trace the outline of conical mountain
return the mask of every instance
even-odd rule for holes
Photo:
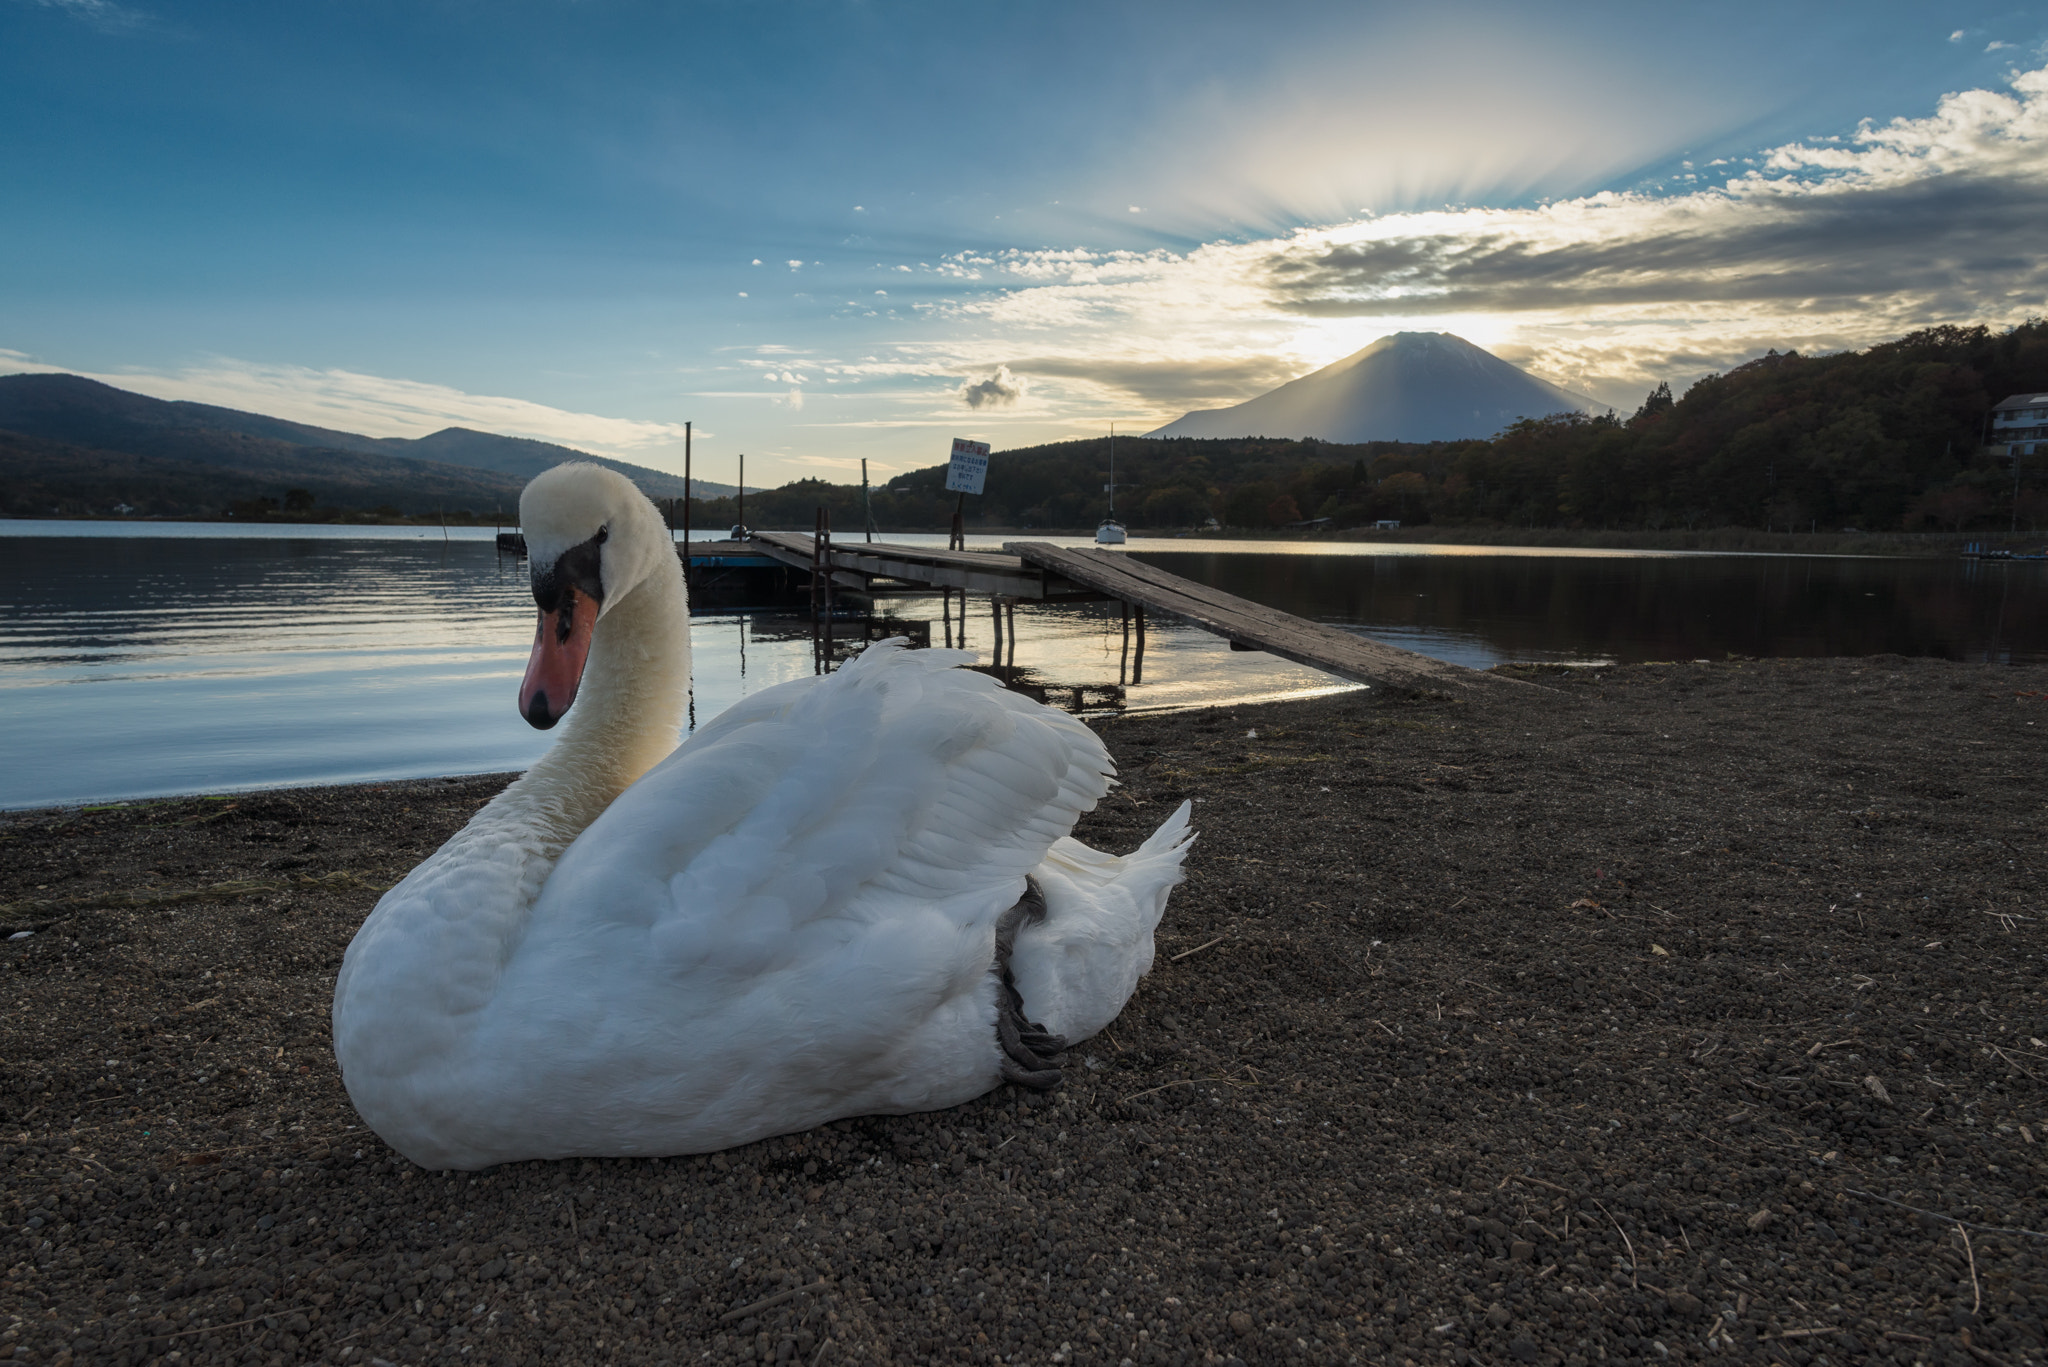
[[[1388,440],[1419,442],[1491,437],[1518,419],[1571,411],[1599,412],[1606,406],[1537,378],[1451,333],[1403,332],[1386,336],[1352,355],[1258,397],[1228,408],[1193,411],[1148,435],[1155,437],[1311,437],[1333,442]]]

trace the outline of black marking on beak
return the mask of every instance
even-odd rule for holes
[[[533,564],[531,571],[532,593],[541,612],[556,615],[558,639],[566,641],[570,632],[574,592],[581,592],[601,607],[604,597],[601,573],[601,547],[608,539],[608,527],[603,527],[595,536],[566,550],[550,564]]]

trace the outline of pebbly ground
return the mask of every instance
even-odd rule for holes
[[[1161,934],[1158,966],[1114,1028],[1071,1053],[1064,1089],[1045,1101],[1006,1088],[950,1113],[847,1121],[708,1158],[520,1164],[477,1175],[417,1171],[355,1125],[328,1049],[326,1007],[342,949],[377,895],[505,781],[473,778],[0,815],[0,926],[37,932],[0,945],[0,1352],[13,1362],[879,1362],[1162,1363],[2048,1363],[2048,1013],[2041,875],[2048,866],[2048,671],[1879,659],[1516,671],[1531,687],[1484,703],[1344,697],[1103,723],[1127,779],[1082,834],[1124,850],[1189,795],[1202,833]]]

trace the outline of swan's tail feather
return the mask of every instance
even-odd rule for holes
[[[1164,855],[1173,855],[1176,866],[1194,840],[1196,835],[1190,828],[1192,800],[1185,800],[1175,811],[1129,858],[1133,860]]]
[[[1068,837],[1056,843],[1034,875],[1046,894],[1046,919],[1019,929],[1010,965],[1025,1009],[1051,1032],[1075,1041],[1092,1037],[1116,1017],[1154,961],[1153,934],[1162,917],[1171,890],[1184,880],[1183,863],[1194,836],[1189,824],[1192,806],[1185,801],[1135,852],[1121,857],[1097,852]]]

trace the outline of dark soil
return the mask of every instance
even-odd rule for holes
[[[376,893],[460,824],[503,779],[433,781],[0,816],[0,922],[37,933],[0,947],[0,1356],[19,1362],[877,1362],[1661,1362],[2022,1364],[2048,1361],[2048,1005],[2043,960],[2048,671],[1881,659],[1525,671],[1527,692],[1477,703],[1344,697],[1105,723],[1128,781],[1084,827],[1092,841],[1127,849],[1187,794],[1203,834],[1162,929],[1160,963],[1118,1024],[1069,1056],[1065,1087],[1046,1100],[1005,1089],[950,1113],[855,1120],[708,1158],[518,1164],[479,1175],[420,1172],[354,1125],[327,1043],[328,993],[342,950]]]

